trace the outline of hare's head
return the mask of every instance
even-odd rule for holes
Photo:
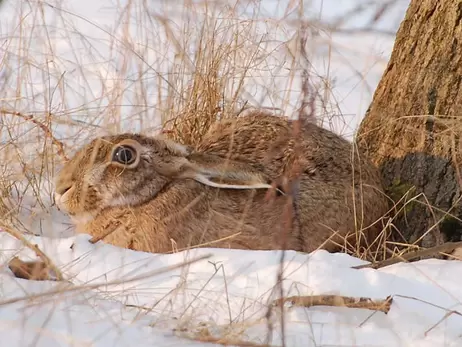
[[[223,158],[200,153],[193,153],[192,148],[158,137],[147,137],[142,135],[125,133],[119,135],[98,137],[77,151],[73,158],[64,164],[55,181],[55,199],[58,207],[67,212],[74,220],[91,219],[99,211],[107,207],[122,206],[133,206],[144,203],[152,199],[168,184],[180,179],[192,179],[207,186],[229,189],[243,189],[270,188],[269,179],[259,172],[248,168],[245,164],[228,162]]]

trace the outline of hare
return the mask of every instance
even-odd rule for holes
[[[386,216],[389,208],[388,200],[383,190],[380,174],[378,170],[367,157],[345,139],[328,130],[309,122],[303,125],[300,138],[294,138],[293,121],[275,116],[268,112],[251,110],[246,116],[221,120],[212,126],[196,148],[199,152],[217,155],[235,161],[245,161],[254,168],[273,178],[291,175],[291,169],[294,163],[298,164],[300,175],[298,205],[301,230],[299,237],[303,249],[313,250],[320,246],[330,251],[338,250],[341,243],[345,241],[345,236],[349,235],[350,246],[373,242],[383,229],[380,219]],[[331,242],[324,243],[329,237]]]
[[[374,223],[387,212],[387,203],[382,193],[378,173],[371,163],[362,158],[352,163],[352,147],[349,142],[334,134],[313,124],[303,128],[301,140],[291,138],[291,121],[278,117],[256,112],[249,116],[217,122],[195,149],[160,137],[152,137],[128,133],[97,138],[81,148],[63,167],[55,181],[55,199],[58,207],[68,213],[75,224],[77,232],[86,233],[116,246],[154,253],[164,253],[194,246],[223,247],[266,250],[280,248],[281,231],[285,226],[284,214],[289,196],[282,191],[269,201],[267,196],[274,180],[289,173],[291,164],[297,162],[300,169],[300,180],[298,196],[295,200],[298,210],[298,227],[289,231],[287,248],[308,253],[320,247],[332,252],[339,249],[338,243],[348,234],[363,228],[370,242],[375,236],[380,228]],[[293,148],[297,141],[302,149],[298,154]]]

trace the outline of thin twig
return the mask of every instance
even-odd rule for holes
[[[311,307],[316,306],[327,306],[340,307],[357,308],[373,310],[388,313],[390,309],[393,297],[389,296],[384,300],[375,300],[364,297],[350,297],[335,295],[315,295],[313,296],[294,296],[275,300],[274,304],[281,306],[288,302],[295,306]]]
[[[451,310],[446,308],[418,298],[410,296],[402,295],[397,294],[393,296],[402,298],[407,299],[418,301],[436,308],[446,311],[446,314],[436,323],[428,329],[426,330],[424,334],[425,336],[438,325],[443,321],[453,314],[460,316],[462,316],[461,312],[455,310]]]
[[[66,156],[63,143],[54,137],[50,128],[41,122],[35,119],[34,115],[26,115],[19,112],[4,109],[0,109],[0,114],[6,114],[15,116],[31,122],[40,128],[45,134],[45,135],[49,136],[52,142],[57,148],[57,153],[64,161],[68,161],[69,158]]]

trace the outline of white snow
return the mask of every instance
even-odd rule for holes
[[[269,301],[277,298],[279,294],[273,290],[279,265],[279,251],[250,251],[215,249],[197,249],[174,254],[160,255],[131,251],[100,243],[90,245],[88,234],[75,237],[56,239],[41,237],[30,237],[30,241],[45,251],[73,285],[56,282],[35,282],[15,278],[6,267],[0,273],[2,302],[18,300],[10,304],[1,304],[0,323],[2,341],[9,341],[8,346],[28,346],[33,342],[38,346],[144,346],[203,345],[175,335],[174,330],[186,330],[191,334],[205,327],[218,336],[234,336],[257,343],[264,343],[267,332],[266,316]],[[286,254],[284,273],[284,290],[287,296],[329,294],[383,299],[391,295],[394,299],[388,314],[362,309],[330,307],[297,308],[285,307],[286,330],[285,335],[287,346],[460,346],[462,342],[461,331],[462,317],[454,313],[437,324],[450,311],[462,311],[462,277],[456,275],[462,270],[462,261],[427,260],[409,264],[398,264],[377,270],[350,268],[365,262],[344,254],[330,254],[324,251],[317,251],[309,255],[291,251]],[[21,243],[4,232],[0,237],[2,264],[15,254],[24,260],[34,259],[32,252],[21,248]],[[274,325],[273,345],[281,345],[281,340],[278,311],[274,309],[271,319]],[[184,268],[161,272],[167,267],[207,255],[211,256]],[[28,296],[54,292],[29,300]],[[68,293],[63,287],[73,290]]]
[[[44,251],[61,270],[68,282],[29,281],[15,278],[6,265],[14,255],[26,260],[37,259],[33,253],[10,235],[0,231],[0,307],[0,346],[112,346],[204,346],[203,342],[186,339],[182,334],[193,335],[206,328],[213,335],[265,344],[268,333],[267,311],[269,303],[280,296],[275,287],[280,251],[247,251],[204,248],[172,254],[150,254],[121,249],[102,243],[90,244],[88,235],[73,235],[68,218],[50,206],[51,183],[44,181],[41,193],[45,208],[39,205],[32,191],[16,192],[14,198],[22,198],[19,216],[24,228],[42,236],[25,236]],[[462,275],[462,261],[427,260],[408,264],[398,264],[377,270],[350,268],[365,262],[344,254],[330,254],[324,251],[303,254],[287,251],[284,274],[284,292],[286,296],[328,294],[381,299],[394,296],[389,314],[367,310],[335,307],[284,308],[286,346],[321,346],[462,346]],[[73,116],[72,122],[89,120],[109,103],[101,95],[115,88],[120,79],[134,78],[120,71],[120,62],[108,43],[109,36],[117,34],[117,12],[125,3],[114,4],[108,0],[51,3],[20,1],[7,1],[0,14],[0,73],[18,73],[14,68],[27,62],[31,64],[27,73],[32,81],[41,80],[45,70],[50,78],[50,85],[56,86],[65,71],[68,99],[52,98],[49,105],[57,115],[62,111],[62,121],[71,123],[67,110],[79,111],[82,117]],[[338,101],[338,110],[347,120],[347,133],[356,127],[371,99],[391,51],[393,38],[382,35],[360,33],[315,37],[311,52],[317,73],[334,81],[333,95]],[[35,83],[23,88],[23,98],[18,100],[15,88],[5,91],[6,95],[1,101],[31,114],[49,107],[28,93],[45,93],[49,86]],[[338,0],[313,1],[312,18],[333,20],[356,5],[356,1]],[[401,1],[390,15],[375,26],[382,30],[396,30],[409,1]],[[46,16],[47,30],[37,28],[28,33],[30,50],[26,52],[15,28],[20,17],[25,28],[31,29],[41,15]],[[279,312],[274,307],[270,320],[273,324],[271,345],[281,345]],[[149,50],[145,54],[154,65],[156,54],[167,56],[174,49],[157,37],[157,51]],[[265,0],[260,7],[269,16],[286,7],[279,2]],[[156,10],[173,12],[182,6],[171,1],[160,3]],[[210,256],[188,266],[166,271],[165,269],[206,255]],[[45,32],[49,35],[55,54],[53,62],[47,54],[49,48]],[[127,87],[124,102],[129,105],[136,92]],[[139,125],[136,120],[123,123],[123,129],[132,130]],[[364,15],[348,27],[359,27],[368,22]],[[291,35],[281,29],[275,35],[282,41]],[[63,137],[76,131],[59,128]],[[128,114],[136,108],[125,106],[121,114]],[[343,124],[335,124],[337,131],[344,132]],[[8,64],[2,64],[1,56],[8,57]],[[150,90],[155,95],[155,83]],[[61,5],[67,12],[57,10]],[[31,156],[35,150],[24,152]]]

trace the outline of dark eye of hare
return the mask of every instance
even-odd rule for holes
[[[136,155],[135,151],[132,147],[126,146],[118,146],[113,153],[113,155],[112,160],[119,163],[126,165],[130,165],[131,164],[135,161],[136,157]]]

